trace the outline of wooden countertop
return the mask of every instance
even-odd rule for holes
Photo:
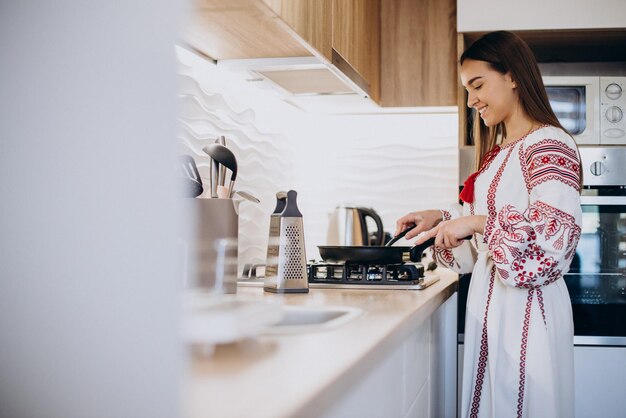
[[[344,306],[362,309],[361,315],[347,323],[328,331],[274,336],[263,336],[232,344],[219,346],[211,357],[191,355],[183,380],[183,415],[190,418],[203,417],[286,417],[315,415],[315,410],[338,399],[347,388],[363,376],[371,365],[383,359],[387,351],[404,339],[457,290],[458,275],[448,270],[440,268],[435,271],[440,281],[423,290],[310,289],[309,294],[266,294],[261,287],[239,287],[237,295],[243,298],[276,301],[286,304],[311,307],[332,306]]]

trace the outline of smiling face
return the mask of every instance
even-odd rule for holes
[[[491,127],[496,125],[501,122],[507,123],[515,113],[516,109],[518,108],[519,102],[516,86],[509,73],[502,74],[491,68],[488,62],[468,59],[462,63],[460,72],[461,82],[468,92],[468,107],[477,109],[485,125]]]

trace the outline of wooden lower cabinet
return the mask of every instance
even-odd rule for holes
[[[360,417],[360,418],[451,417],[456,417],[456,336],[457,330],[456,323],[457,297],[456,292],[426,320],[416,325],[413,331],[393,348],[377,355],[378,361],[373,363],[364,376],[358,380],[344,393],[338,394],[338,400],[319,412],[318,416],[328,418]]]

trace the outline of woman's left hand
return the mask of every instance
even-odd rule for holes
[[[434,246],[448,249],[457,247],[461,245],[465,237],[470,236],[477,232],[483,233],[486,220],[486,216],[475,215],[473,216],[466,216],[451,220],[441,222],[433,228],[427,231],[419,237],[415,244],[420,244],[432,237],[436,237]]]

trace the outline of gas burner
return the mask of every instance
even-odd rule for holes
[[[320,262],[308,264],[308,269],[309,283],[318,283],[360,285],[416,285],[423,282],[424,272],[424,268],[421,263],[378,265],[330,263]]]

